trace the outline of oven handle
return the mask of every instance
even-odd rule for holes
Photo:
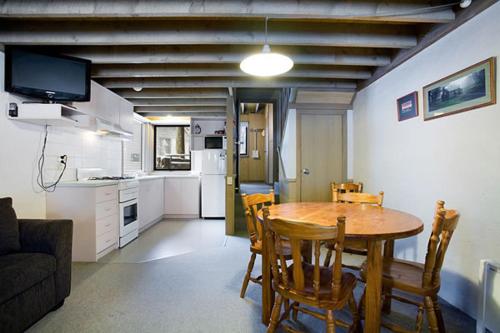
[[[139,199],[136,198],[132,199],[118,203],[121,205],[119,206],[133,204],[138,204],[138,200]]]

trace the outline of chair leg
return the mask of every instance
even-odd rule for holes
[[[324,265],[325,267],[329,267],[331,258],[332,258],[332,250],[328,248],[327,251],[326,257],[325,258]]]
[[[300,305],[300,303],[297,303],[293,306],[292,311],[293,311],[292,314],[292,319],[295,321],[297,321],[298,317],[298,308]]]
[[[364,318],[364,309],[365,303],[366,289],[366,285],[363,290],[363,292],[361,297],[359,301],[358,308],[358,313],[360,317],[360,318]]]
[[[438,302],[438,298],[435,294],[432,298],[434,309],[436,314],[438,327],[439,333],[444,333],[446,332],[443,318],[441,310]]]
[[[246,290],[250,279],[253,268],[255,261],[256,257],[256,253],[252,253],[248,266],[246,274],[241,288],[240,297],[243,298],[245,297]]]
[[[349,306],[352,313],[353,319],[352,318],[353,322],[349,330],[349,332],[355,333],[353,332],[360,332],[360,319],[357,306],[356,303],[353,292],[351,292],[351,295],[349,301]]]
[[[278,323],[281,310],[282,299],[283,300],[282,296],[278,294],[275,300],[274,306],[273,307],[269,324],[267,331],[267,333],[274,333],[276,329]]]
[[[382,312],[386,314],[390,314],[391,312],[391,310],[392,300],[390,296],[392,295],[392,288],[384,287],[383,288],[383,292],[382,290],[383,298]]]
[[[333,312],[333,310],[327,310],[326,317],[326,332],[329,333],[335,333],[335,322]]]
[[[437,333],[439,332],[438,327],[438,322],[432,298],[430,296],[426,296],[424,300],[426,309],[429,326],[429,330],[433,333]]]
[[[284,300],[284,304],[285,318],[288,319],[289,319],[290,309],[290,303],[289,299],[285,298]]]

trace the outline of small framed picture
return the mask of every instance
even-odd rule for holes
[[[418,94],[416,90],[414,92],[402,97],[397,100],[398,120],[401,121],[416,117],[418,116]]]
[[[461,112],[472,110],[496,103],[496,85],[495,81],[496,65],[496,58],[492,57],[446,77],[428,85],[423,88],[424,120],[429,120]]]

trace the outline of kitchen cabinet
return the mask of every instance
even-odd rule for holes
[[[95,262],[102,257],[118,247],[119,231],[119,216],[118,189],[117,185],[108,185],[110,186],[88,187],[77,187],[79,186],[69,187],[59,186],[55,192],[48,193],[46,198],[47,218],[52,219],[69,219],[73,220],[73,239],[72,260],[79,262]]]
[[[119,106],[119,124],[122,129],[129,132],[133,132],[134,130],[134,126],[136,121],[134,118],[133,104],[124,99],[120,97],[119,98],[118,104]]]
[[[165,177],[165,183],[164,212],[167,218],[199,218],[200,210],[200,180],[198,176],[181,176],[177,177],[173,176]]]
[[[148,228],[163,218],[164,210],[164,178],[154,178],[152,179],[141,179],[139,183],[139,197],[138,208],[139,230],[141,232]]]
[[[89,102],[76,102],[72,104],[79,110],[89,115],[98,117],[113,124],[119,124],[120,118],[120,104],[123,99],[108,89],[91,80],[91,98]]]

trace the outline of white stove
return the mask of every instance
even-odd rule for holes
[[[113,176],[104,176],[105,172],[103,169],[77,169],[77,177],[78,181],[84,181],[88,182],[97,181],[101,181],[117,182],[118,190],[118,200],[120,216],[119,223],[119,248],[123,247],[138,237],[139,232],[138,211],[139,181],[133,177]]]

